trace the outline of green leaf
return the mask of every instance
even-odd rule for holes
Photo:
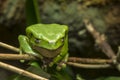
[[[43,70],[37,62],[35,62],[31,63],[31,66],[26,69],[26,70],[30,72],[38,75],[42,77],[49,78],[51,77],[50,74],[46,73],[48,72],[43,71]],[[15,76],[11,77],[11,80],[33,80],[35,79],[31,79],[31,78],[20,75],[16,75],[18,74],[14,75]],[[9,78],[8,80],[10,80]]]
[[[82,78],[80,75],[81,74],[77,74],[76,76],[76,80],[85,80],[83,79]]]
[[[49,68],[49,72],[51,75],[51,76],[50,80],[73,80],[73,73],[71,69],[69,68],[71,67],[68,67],[64,68],[59,71],[56,69],[52,67],[53,68]]]
[[[116,76],[111,76],[109,77],[101,77],[95,80],[120,80],[120,77]]]
[[[26,13],[26,21],[28,26],[33,24],[40,23],[40,15],[38,7],[38,0],[26,0],[26,11],[25,9]]]

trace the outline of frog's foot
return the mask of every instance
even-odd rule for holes
[[[49,65],[49,67],[52,67],[54,64],[54,62],[51,62]]]
[[[66,63],[68,59],[68,53],[64,58],[57,66],[57,70],[59,70],[63,68],[66,68]]]
[[[44,65],[44,64],[40,67],[45,71],[47,71],[48,65]]]
[[[58,63],[56,68],[57,70],[61,70],[61,69],[66,67],[66,64],[62,62],[61,62],[59,63]],[[51,67],[56,63],[53,62],[52,61],[49,65],[49,67]]]
[[[57,65],[56,69],[59,70],[66,68],[66,63],[62,61],[63,62],[61,62]]]
[[[44,58],[42,59],[43,67],[52,67],[52,65],[50,66],[51,61],[52,63],[52,59],[48,58]]]
[[[23,52],[20,48],[19,55],[22,55],[23,53]],[[24,63],[26,61],[24,60],[20,60],[21,63]]]

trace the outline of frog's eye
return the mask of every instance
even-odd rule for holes
[[[36,43],[40,43],[40,39],[37,39],[36,37],[35,42]]]
[[[33,35],[34,34],[30,33],[29,32],[28,37],[32,37]]]

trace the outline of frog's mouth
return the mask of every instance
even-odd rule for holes
[[[49,58],[53,58],[57,56],[59,53],[60,55],[61,50],[63,46],[61,46],[58,48],[54,50],[51,50],[40,47],[36,46],[33,46],[33,49],[39,53],[43,56]]]

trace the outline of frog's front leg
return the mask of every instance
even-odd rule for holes
[[[25,36],[23,35],[19,35],[18,39],[19,41],[20,47],[20,51],[21,55],[23,53],[25,53],[35,56],[42,58],[39,54],[38,56],[38,53],[34,52],[29,43],[29,39]]]
[[[64,68],[66,67],[66,63],[68,60],[69,54],[66,54],[59,64],[57,66],[57,70],[61,70],[59,69]]]
[[[62,68],[66,67],[65,61],[66,62],[67,62],[69,54],[64,55],[66,56],[59,55],[53,60],[54,61],[50,63],[50,66],[54,66],[53,65],[58,63],[57,68],[59,70]]]

